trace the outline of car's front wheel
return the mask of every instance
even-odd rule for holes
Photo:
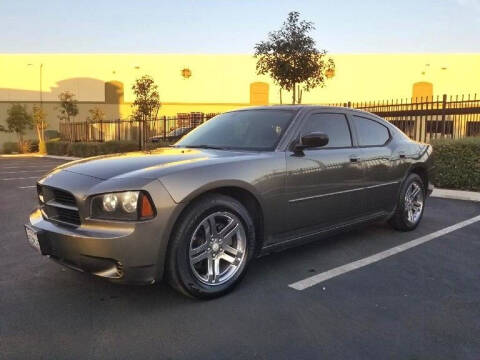
[[[390,219],[389,222],[395,229],[402,231],[409,231],[415,229],[420,222],[423,215],[425,200],[425,186],[421,178],[416,174],[410,174],[403,183],[399,196],[395,213]]]
[[[223,295],[232,289],[238,283],[245,273],[248,263],[254,252],[255,238],[254,224],[249,213],[241,203],[230,197],[219,194],[211,194],[203,197],[192,204],[181,218],[171,241],[167,262],[167,274],[170,285],[187,295],[199,298],[211,298]]]

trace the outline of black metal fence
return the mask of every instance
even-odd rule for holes
[[[332,104],[328,105],[342,106],[360,109],[379,115],[394,124],[414,140],[426,142],[439,138],[461,138],[471,136],[480,136],[480,100],[475,96],[450,96],[403,99],[367,102],[351,102]],[[126,140],[139,142],[139,146],[144,142],[171,142],[175,141],[192,129],[200,125],[217,114],[213,113],[208,114],[196,112],[190,113],[180,113],[173,117],[162,117],[142,123],[135,120],[108,120],[96,122],[89,121],[64,123],[60,123],[60,133],[62,138],[71,141],[97,141]]]
[[[352,102],[331,105],[350,107],[364,110],[375,114],[389,121],[398,127],[410,137],[418,141],[428,142],[433,139],[442,138],[460,138],[472,136],[480,136],[480,101],[475,93],[474,97],[470,95],[452,96],[443,95],[442,97],[431,98],[427,97],[423,98],[403,99],[368,102]]]
[[[60,135],[62,139],[74,142],[85,142],[126,141],[147,142],[157,142],[161,141],[170,142],[174,141],[179,138],[192,129],[200,125],[217,114],[215,113],[203,113],[193,112],[191,113],[180,113],[173,117],[164,116],[151,120],[144,121],[118,119],[114,120],[73,122],[61,122],[59,127]]]

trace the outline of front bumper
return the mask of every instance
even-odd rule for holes
[[[48,256],[53,260],[73,269],[85,272],[117,282],[137,284],[152,284],[162,276],[163,266],[163,257],[159,255],[161,248],[162,239],[152,237],[152,231],[153,223],[136,223],[118,224],[114,227],[109,227],[104,224],[84,225],[75,228],[54,223],[43,218],[40,209],[31,213],[28,226],[36,233],[40,247],[41,254]]]
[[[39,208],[30,213],[28,225],[36,233],[42,254],[71,268],[90,273],[117,282],[147,284],[162,280],[169,236],[176,218],[183,207],[175,203],[160,181],[140,178],[126,178],[103,180],[62,170],[50,173],[39,181],[40,185],[63,190],[72,194],[78,208],[80,225],[69,226],[47,218]],[[128,191],[129,190],[145,190],[152,198],[157,215],[151,220],[139,221],[114,221],[96,220],[89,217],[90,209],[87,199],[93,195],[108,192]]]

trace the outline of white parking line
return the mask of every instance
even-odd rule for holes
[[[40,177],[38,176],[34,176],[32,177],[24,177],[8,178],[4,178],[0,179],[0,180],[5,181],[11,180],[15,180],[32,179],[37,179]]]
[[[20,189],[35,188],[37,186],[35,185],[32,185],[28,186],[21,186],[17,188],[21,188]]]
[[[470,219],[458,223],[408,242],[379,253],[373,255],[339,267],[330,270],[307,278],[288,285],[290,287],[296,290],[304,290],[318,284],[330,279],[379,261],[417,246],[437,238],[474,223],[480,221],[480,214]]]

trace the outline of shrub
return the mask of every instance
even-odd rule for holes
[[[457,140],[445,139],[432,141],[434,161],[435,165],[434,178],[434,183],[436,187],[469,190],[475,190],[480,191],[480,137],[470,137],[472,138],[456,139]]]
[[[46,142],[47,153],[53,155],[66,155],[78,157],[87,157],[99,155],[134,151],[138,149],[138,145],[136,142],[126,141],[91,142],[76,142],[72,143],[58,139],[53,139]]]
[[[127,152],[134,151],[138,150],[138,145],[136,142],[126,141],[110,141],[108,142],[102,143],[102,150],[107,154],[121,152]]]
[[[39,150],[39,141],[36,139],[32,140],[28,140],[27,142],[28,146],[28,152],[38,152]]]
[[[54,155],[66,155],[68,146],[70,143],[66,141],[62,141],[58,138],[47,141],[46,144],[47,154]]]
[[[16,153],[22,153],[37,152],[38,150],[38,140],[25,140],[27,141],[23,141],[21,146],[20,148],[18,142],[5,142],[3,145],[3,153],[7,154]]]
[[[19,151],[18,143],[16,142],[5,142],[3,145],[3,153],[8,154],[14,153],[18,153]]]

